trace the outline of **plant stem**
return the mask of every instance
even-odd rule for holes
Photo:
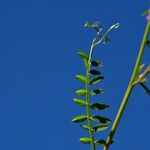
[[[116,116],[115,120],[113,124],[109,135],[107,139],[106,144],[103,150],[108,150],[111,143],[113,139],[113,137],[115,133],[121,119],[124,111],[126,107],[128,101],[131,93],[133,89],[134,85],[133,82],[134,84],[135,79],[137,76],[138,68],[140,64],[144,51],[144,50],[147,40],[150,27],[150,21],[148,21],[145,31],[141,45],[137,58],[135,65],[130,81],[127,89],[124,96],[118,112]]]
[[[90,89],[89,84],[90,78],[89,73],[91,65],[91,61],[92,53],[94,48],[93,43],[91,46],[89,58],[87,66],[86,75],[87,82],[86,83],[86,109],[88,118],[87,119],[88,121],[89,131],[91,142],[92,150],[95,150],[94,135],[92,129],[91,115],[90,108]]]

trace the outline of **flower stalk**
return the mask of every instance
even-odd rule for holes
[[[145,46],[147,41],[150,28],[150,21],[148,21],[145,31],[141,45],[137,58],[133,72],[132,76],[131,77],[130,81],[128,85],[128,87],[126,91],[121,104],[118,112],[116,116],[115,120],[113,124],[110,132],[106,142],[105,146],[103,150],[109,150],[109,147],[113,140],[113,138],[118,126],[123,114],[129,99],[131,93],[135,85],[134,83],[137,77],[138,69],[140,65],[144,51]]]

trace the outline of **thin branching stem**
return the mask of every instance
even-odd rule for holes
[[[146,80],[146,76],[150,73],[150,64],[144,71],[141,75],[140,74],[134,84],[139,84],[137,83],[143,82],[141,81],[145,78]]]
[[[92,150],[96,150],[95,144],[94,141],[95,141],[94,139],[94,135],[92,129],[91,113],[90,108],[90,84],[89,86],[90,79],[89,70],[90,72],[91,64],[92,54],[94,49],[96,45],[99,45],[102,41],[103,43],[103,41],[112,29],[117,28],[118,28],[119,24],[117,22],[116,24],[110,27],[103,36],[99,39],[101,29],[99,29],[99,33],[98,31],[92,42],[90,50],[89,57],[87,64],[86,75],[87,82],[86,83],[86,104],[87,118],[89,129],[89,133],[91,141]]]
[[[108,29],[105,33],[100,40],[93,44],[96,45],[97,45],[101,43],[106,37],[113,29],[117,29],[119,27],[119,23],[117,23],[115,24]]]
[[[150,21],[148,21],[145,31],[143,39],[141,45],[137,58],[133,72],[133,73],[130,80],[129,84],[124,96],[118,112],[116,116],[115,120],[113,124],[109,135],[107,139],[106,144],[103,150],[108,150],[110,145],[112,141],[117,128],[122,117],[123,113],[125,109],[131,93],[133,89],[134,85],[134,82],[137,77],[138,69],[139,66],[141,62],[144,51],[144,50],[147,40],[150,28]]]

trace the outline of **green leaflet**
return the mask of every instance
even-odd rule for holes
[[[87,120],[87,116],[85,115],[80,115],[76,116],[76,117],[72,119],[72,122],[79,123],[77,122],[82,122],[86,120]]]
[[[94,75],[100,75],[101,74],[100,71],[96,70],[92,69],[94,70],[90,70],[89,73],[89,74]]]
[[[80,106],[86,106],[86,102],[84,100],[80,99],[73,99],[75,103],[79,105]]]
[[[96,76],[98,77],[94,77],[94,78],[90,80],[90,84],[92,85],[97,83],[104,79],[104,77],[102,76]]]
[[[106,145],[106,141],[104,140],[97,140],[95,141],[94,142],[94,143],[100,145],[102,147],[104,147]]]
[[[89,137],[86,137],[78,139],[83,143],[86,144],[90,144],[91,143],[91,139]]]
[[[77,90],[76,93],[77,95],[81,96],[85,96],[87,92],[85,89],[79,89],[81,90]]]
[[[105,130],[110,126],[107,124],[101,124],[99,125],[98,125],[94,127],[93,128],[95,132],[97,132]]]
[[[150,41],[147,41],[146,43],[149,48],[150,48]]]
[[[146,64],[142,64],[138,67],[138,71],[136,72],[140,73],[144,67],[145,65]]]
[[[146,17],[149,13],[149,11],[147,10],[142,13],[142,17]]]
[[[82,75],[76,75],[76,78],[81,81],[81,82],[86,83],[87,81],[86,77]]]
[[[86,130],[89,130],[91,128],[87,125],[81,125],[82,128]],[[91,130],[93,133],[95,131],[92,127]]]
[[[80,58],[84,59],[88,61],[89,57],[89,55],[84,52],[80,51],[77,53],[80,57]]]
[[[110,107],[109,106],[109,105],[106,104],[94,103],[90,105],[91,108],[95,110],[103,110]]]
[[[150,94],[150,90],[144,83],[140,83],[141,86],[145,91],[149,96]]]
[[[106,141],[102,139],[100,140],[95,140],[94,143],[101,146],[102,147],[104,147],[106,145]],[[110,144],[113,144],[114,142],[115,141],[111,141]]]
[[[103,94],[104,93],[104,89],[102,89],[98,88],[100,89],[95,89],[89,93],[91,94],[89,95],[91,95],[94,96],[92,95]]]
[[[95,67],[99,67],[103,66],[103,63],[102,62],[93,60],[92,62],[91,60],[91,65]]]
[[[109,123],[112,121],[108,118],[102,117],[103,116],[94,115],[96,116],[92,116],[91,119],[92,120],[95,122],[104,123],[104,124]]]

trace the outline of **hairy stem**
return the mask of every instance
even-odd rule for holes
[[[109,135],[107,139],[106,144],[103,150],[108,150],[111,143],[113,139],[113,137],[115,133],[120,121],[122,116],[125,109],[131,93],[133,89],[134,85],[135,84],[133,84],[137,76],[138,68],[140,64],[144,51],[145,45],[147,40],[150,27],[150,21],[148,21],[145,31],[143,39],[141,45],[137,58],[133,72],[133,73],[130,80],[129,84],[124,96],[118,112],[116,116],[115,120],[113,124]]]
[[[89,58],[87,66],[86,75],[87,82],[86,83],[86,109],[88,118],[87,119],[88,121],[89,131],[91,142],[92,150],[95,150],[94,135],[93,136],[92,125],[91,119],[90,104],[90,85],[89,87],[90,78],[89,73],[91,65],[91,61],[92,53],[94,48],[93,43],[91,46]]]

